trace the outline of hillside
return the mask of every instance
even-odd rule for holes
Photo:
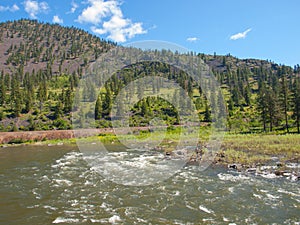
[[[96,60],[99,55],[109,49],[112,44],[74,27],[68,28],[57,25],[40,23],[35,20],[20,20],[18,21],[2,23],[0,25],[0,60],[1,68],[4,73],[15,74],[18,70],[22,70],[23,73],[42,70],[50,73],[50,75],[60,75],[63,73],[72,73],[79,70],[83,67]]]
[[[71,129],[70,115],[74,98],[74,90],[77,86],[83,71],[103,53],[107,51],[116,44],[108,42],[74,27],[68,28],[57,25],[41,23],[33,20],[20,20],[0,24],[0,131]],[[300,108],[300,83],[299,79],[300,69],[298,65],[293,68],[265,60],[249,59],[239,59],[230,55],[223,56],[199,54],[200,58],[209,65],[222,85],[223,94],[227,104],[228,112],[228,129],[235,132],[271,131],[275,130],[285,132],[299,132]],[[109,112],[111,101],[118,91],[114,87],[120,88],[126,84],[127,80],[136,79],[136,74],[153,73],[159,73],[162,77],[172,72],[183,85],[184,80],[190,84],[186,91],[192,96],[202,122],[210,122],[210,103],[202,93],[197,84],[187,78],[184,74],[162,65],[151,65],[146,69],[145,64],[141,67],[132,67],[121,73],[126,79],[115,79],[105,86],[105,90],[101,90],[97,103],[96,111],[97,127],[106,127],[110,126]],[[145,98],[132,108],[131,126],[145,126],[154,116],[158,116],[171,125],[176,125],[178,112],[161,99]]]

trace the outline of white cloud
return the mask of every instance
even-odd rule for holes
[[[6,11],[15,12],[19,10],[19,8],[15,3],[14,5],[10,7],[8,6],[1,6],[0,4],[0,11]]]
[[[59,18],[59,16],[57,15],[55,15],[52,20],[53,23],[57,23],[62,24],[63,23],[63,19]]]
[[[82,11],[82,12],[78,17],[78,22],[83,23],[91,23],[95,25],[99,24],[102,20],[104,18],[110,15],[114,12],[116,14],[121,14],[117,1],[113,0],[108,1],[100,0],[88,0],[88,3],[91,5]]]
[[[71,5],[72,6],[70,12],[68,13],[75,13],[76,9],[79,7],[77,3],[73,1],[72,0]]]
[[[10,11],[14,12],[19,10],[20,9],[15,3],[10,9]]]
[[[188,42],[195,42],[199,40],[199,38],[195,37],[190,37],[186,39]]]
[[[46,13],[49,8],[47,2],[39,2],[31,0],[27,0],[23,2],[25,11],[28,13],[31,18],[37,18],[37,14],[42,13]]]
[[[132,38],[136,35],[148,32],[142,28],[142,23],[138,22],[139,23],[133,23],[130,19],[124,18],[122,11],[121,11],[119,3],[115,0],[103,1],[105,0],[88,0],[90,5],[85,9],[82,12],[78,17],[77,21],[81,23],[90,23],[94,25],[90,29],[95,33],[101,35],[106,35],[110,39],[117,42],[124,42],[128,40],[126,39]]]
[[[232,40],[245,39],[247,35],[252,29],[250,28],[251,29],[247,29],[246,31],[235,34],[230,37],[230,40]]]

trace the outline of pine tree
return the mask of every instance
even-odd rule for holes
[[[295,119],[297,128],[297,132],[300,133],[300,78],[296,78],[298,79],[295,79],[293,90],[293,106],[294,104],[293,111],[293,116]]]
[[[37,99],[39,102],[40,111],[42,111],[44,103],[47,99],[47,85],[45,80],[41,82],[38,88],[37,93]]]
[[[22,101],[22,97],[20,89],[20,84],[16,76],[14,76],[14,77],[11,81],[11,100],[11,106],[13,113],[15,117],[19,117],[22,109],[21,103]]]
[[[251,91],[249,85],[246,86],[246,87],[244,96],[246,104],[247,105],[249,106],[251,103]]]
[[[267,108],[269,116],[269,119],[270,131],[273,131],[273,128],[277,122],[279,110],[278,109],[278,103],[277,99],[276,94],[271,88],[267,88]]]
[[[54,115],[54,119],[56,119],[56,120],[60,118],[63,114],[63,105],[61,101],[58,101],[56,105]]]
[[[2,107],[5,103],[6,97],[6,86],[4,80],[4,75],[2,71],[0,78],[0,104]]]
[[[228,103],[228,110],[229,116],[232,116],[233,114],[234,104],[232,98],[229,98]]]
[[[125,110],[124,105],[124,101],[123,96],[121,97],[119,97],[117,101],[117,110],[116,115],[117,117],[121,117],[124,116],[124,112]]]
[[[207,100],[205,100],[205,105],[204,120],[206,122],[211,122],[212,121],[210,108],[209,107]]]
[[[289,93],[288,87],[286,74],[283,74],[283,76],[281,80],[281,93],[280,97],[281,103],[282,106],[285,119],[285,124],[287,132],[289,133],[288,115],[289,101],[289,97],[288,99]]]
[[[144,94],[144,87],[145,83],[144,85],[139,79],[138,81],[137,91],[138,99],[141,100],[143,98]]]
[[[260,114],[263,124],[263,130],[266,131],[267,119],[267,96],[265,84],[263,81],[260,85],[259,92],[257,98],[257,105],[259,112],[260,110]]]
[[[147,116],[149,111],[149,107],[146,101],[144,100],[142,100],[141,103],[141,114],[144,118],[145,117]]]
[[[26,113],[30,112],[31,108],[32,110],[33,105],[33,101],[32,96],[31,94],[27,92],[27,97],[25,99],[25,111]]]
[[[102,102],[100,97],[100,95],[97,99],[95,107],[95,120],[100,120],[102,117]]]
[[[112,107],[112,95],[110,90],[107,86],[106,88],[106,92],[105,93],[103,102],[102,107],[102,112],[104,116],[108,116],[110,114]]]
[[[64,96],[64,107],[63,111],[66,113],[70,113],[72,110],[73,98],[73,94],[71,88],[68,88],[65,93]]]

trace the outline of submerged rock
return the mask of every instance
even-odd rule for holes
[[[241,171],[242,167],[242,165],[240,164],[229,164],[228,167],[230,169],[234,169],[240,171]]]
[[[255,167],[251,168],[248,168],[246,171],[246,172],[251,173],[255,173],[259,170]]]

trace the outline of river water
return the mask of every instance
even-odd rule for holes
[[[86,161],[76,147],[68,146],[24,146],[22,147],[12,147],[0,149],[0,224],[115,224],[300,224],[300,183],[282,178],[265,178],[249,174],[239,173],[219,167],[213,166],[201,172],[197,166],[186,166],[169,178],[158,183],[146,186],[128,186],[115,183],[99,175]]]

